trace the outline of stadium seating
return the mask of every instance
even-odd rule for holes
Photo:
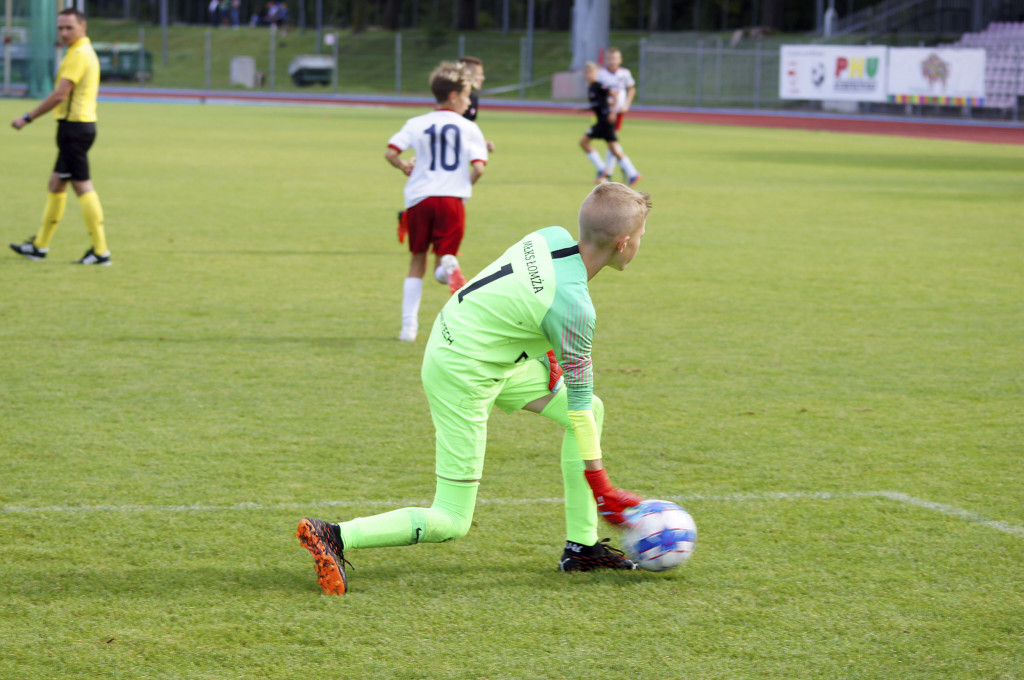
[[[994,22],[978,33],[966,33],[951,47],[984,48],[986,52],[985,87],[986,91],[985,106],[1006,109],[1013,107],[1018,97],[1024,97],[1024,22]]]

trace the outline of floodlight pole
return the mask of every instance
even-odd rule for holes
[[[316,0],[315,8],[316,16],[316,54],[322,54],[323,28],[323,0]]]
[[[576,0],[573,6],[572,15],[572,62],[570,68],[574,71],[582,71],[584,64],[588,61],[598,62],[600,55],[609,43],[610,11],[610,0]]]
[[[831,38],[834,32],[837,15],[834,4],[835,0],[829,0],[827,9],[824,14],[824,19],[823,34],[825,38]]]
[[[533,79],[533,63],[534,41],[534,26],[535,0],[529,0],[528,5],[527,30],[527,47],[528,49],[526,57],[526,73],[527,83],[532,83]]]
[[[168,0],[160,0],[160,16],[162,32],[162,61],[164,66],[168,66],[169,62],[169,51],[168,28],[169,21]]]
[[[30,0],[29,5],[28,46],[29,50],[26,74],[27,97],[32,98],[43,98],[51,91],[61,55],[59,41],[56,40],[56,15],[58,5],[50,0]]]

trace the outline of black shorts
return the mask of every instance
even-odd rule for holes
[[[592,139],[602,139],[608,142],[617,142],[617,136],[614,126],[606,120],[603,120],[598,122],[587,131],[586,136]]]
[[[54,170],[62,180],[85,181],[90,179],[89,164],[87,153],[96,138],[96,123],[89,123],[62,121],[58,121],[57,136],[58,155]]]

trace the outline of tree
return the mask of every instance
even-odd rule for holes
[[[352,0],[352,32],[357,34],[362,32],[367,29],[368,15],[368,0]]]
[[[754,0],[761,2],[762,11],[761,12],[761,24],[776,29],[782,29],[784,20],[784,0]]]
[[[386,0],[382,11],[381,24],[386,30],[398,30],[400,26],[402,4],[401,0]]]
[[[647,29],[650,31],[657,31],[662,29],[661,25],[661,0],[650,0],[650,6],[648,14],[648,24]]]
[[[456,4],[457,19],[456,30],[476,30],[478,27],[478,9],[476,0],[455,0]]]
[[[573,0],[551,0],[547,29],[554,31],[562,31],[569,30],[571,26]]]

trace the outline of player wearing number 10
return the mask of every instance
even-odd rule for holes
[[[431,507],[410,507],[336,524],[309,518],[300,521],[296,535],[314,557],[319,583],[326,594],[341,594],[348,590],[343,550],[449,541],[466,535],[472,523],[479,483],[483,474],[488,417],[494,405],[507,412],[524,409],[561,424],[564,430],[561,454],[567,541],[558,567],[563,571],[586,571],[596,569],[636,569],[634,563],[598,539],[598,514],[618,526],[625,522],[623,511],[640,503],[641,498],[612,486],[603,465],[600,439],[604,405],[594,394],[591,349],[596,317],[587,282],[603,268],[625,269],[638,252],[650,206],[649,196],[617,183],[597,185],[584,201],[579,212],[579,242],[562,227],[548,227],[526,235],[449,299],[436,319],[424,355],[421,376],[436,431],[435,446],[436,492]],[[564,386],[550,391],[546,352],[553,348],[564,373]],[[520,486],[529,493],[531,471],[523,470]],[[509,526],[509,541],[515,537],[517,528]]]
[[[472,194],[472,187],[483,174],[488,157],[486,142],[480,128],[462,116],[470,104],[472,76],[464,66],[444,61],[431,75],[430,84],[438,106],[433,112],[412,118],[389,140],[385,159],[409,177],[404,190],[405,208],[399,230],[400,241],[407,236],[411,258],[408,273],[403,285],[402,324],[399,340],[414,341],[418,331],[418,315],[429,249],[435,253],[435,278],[441,283],[447,283],[454,293],[465,281],[456,258],[465,228],[465,202]],[[402,152],[411,147],[416,154],[409,160],[401,159]]]

